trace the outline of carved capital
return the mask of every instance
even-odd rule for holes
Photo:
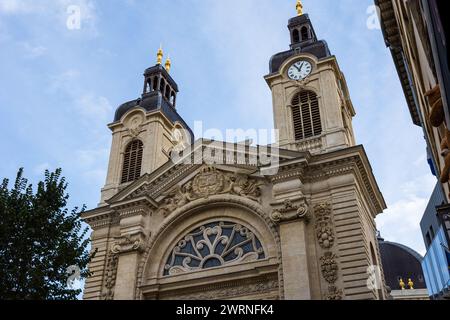
[[[273,210],[270,216],[271,220],[278,223],[300,219],[305,219],[303,220],[308,221],[309,208],[304,197],[294,201],[288,199],[283,201],[280,207]],[[276,203],[272,205],[280,206]]]
[[[145,236],[143,233],[137,233],[135,234],[129,234],[119,237],[117,237],[115,242],[113,243],[111,251],[112,253],[117,254],[125,253],[135,251],[141,252],[144,250]]]

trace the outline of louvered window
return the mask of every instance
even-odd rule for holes
[[[319,106],[317,96],[314,92],[308,91],[302,91],[293,98],[292,105],[292,110],[294,127],[295,139],[297,140],[301,140],[321,135],[322,129]]]
[[[143,143],[139,140],[133,140],[127,147],[125,151],[124,158],[123,166],[121,183],[125,183],[137,180],[141,174],[141,170],[143,154]]]

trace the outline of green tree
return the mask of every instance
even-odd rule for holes
[[[83,226],[80,216],[86,208],[75,208],[69,211],[66,207],[69,196],[66,192],[67,186],[65,178],[61,176],[61,168],[51,173],[46,169],[44,181],[39,182],[35,194],[32,186],[23,176],[23,169],[19,169],[13,188],[8,189],[9,179],[4,179],[0,187],[0,299],[31,299],[35,300],[52,299],[65,300],[76,299],[82,290],[71,289],[67,282],[70,275],[72,279],[79,273],[82,279],[88,276],[87,265],[91,258],[88,250],[89,240],[86,236],[89,228]]]

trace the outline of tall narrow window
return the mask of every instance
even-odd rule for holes
[[[301,140],[321,135],[322,129],[319,106],[317,95],[311,91],[302,91],[293,98],[292,105],[292,109],[294,129],[295,139],[297,140]]]
[[[123,166],[121,183],[125,183],[134,181],[138,179],[141,174],[141,170],[143,154],[143,143],[139,140],[134,140],[128,145],[125,151],[124,158]]]
[[[153,91],[156,91],[158,88],[158,77],[155,76],[153,79]]]
[[[292,33],[293,43],[298,43],[300,41],[300,37],[299,32],[297,29],[294,29]]]
[[[305,41],[309,39],[309,35],[308,28],[305,26],[301,28],[301,33],[302,41]]]

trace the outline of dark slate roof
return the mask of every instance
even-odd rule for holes
[[[270,73],[278,72],[282,64],[288,59],[292,56],[301,53],[309,53],[315,56],[319,59],[325,58],[331,56],[329,48],[325,40],[320,40],[309,45],[302,48],[298,48],[278,53],[271,57],[270,62]]]
[[[182,124],[191,134],[191,141],[195,141],[194,140],[193,132],[176,110],[159,92],[156,91],[151,93],[143,95],[141,98],[127,102],[123,104],[118,107],[115,113],[114,122],[120,121],[121,118],[129,111],[136,108],[142,108],[149,112],[158,110],[164,114],[172,123],[178,122]]]
[[[294,17],[290,19],[289,18],[288,27],[291,32],[292,29],[302,25],[309,25],[310,30],[312,34],[309,40],[303,41],[296,43],[291,43],[291,49],[287,51],[281,52],[274,55],[270,60],[270,73],[278,72],[282,64],[289,58],[294,55],[301,53],[307,53],[311,54],[315,56],[319,59],[325,58],[331,56],[329,48],[325,40],[318,40],[311,21],[308,14],[303,14],[303,15]]]
[[[399,282],[399,278],[402,278],[406,285],[410,277],[414,283],[414,289],[425,289],[426,285],[421,264],[423,257],[415,251],[403,245],[396,243],[380,240],[379,241],[379,245],[384,275],[387,285],[393,290],[400,290]]]
[[[156,65],[146,69],[144,73],[144,76],[149,76],[156,75],[160,73],[164,76],[163,77],[177,93],[178,91],[178,87],[176,83],[167,71],[160,63]]]

